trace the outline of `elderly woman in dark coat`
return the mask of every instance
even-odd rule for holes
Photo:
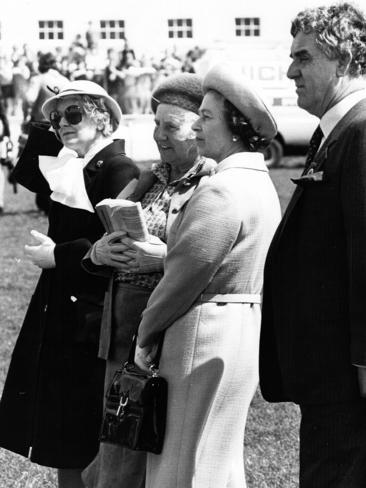
[[[36,463],[57,468],[60,488],[82,487],[81,471],[94,457],[98,448],[98,438],[101,419],[104,376],[104,362],[97,358],[99,330],[107,280],[90,275],[81,268],[80,261],[95,241],[103,235],[104,229],[94,210],[95,204],[107,197],[115,197],[130,180],[138,177],[139,171],[132,161],[124,155],[124,141],[111,139],[112,134],[117,128],[122,114],[116,102],[97,84],[87,81],[75,81],[44,103],[42,111],[55,132],[50,131],[41,126],[34,126],[25,149],[15,169],[14,175],[20,183],[32,191],[51,194],[48,236],[32,230],[35,243],[26,247],[26,254],[42,271],[37,287],[33,295],[14,350],[0,406],[0,446],[27,457]]]

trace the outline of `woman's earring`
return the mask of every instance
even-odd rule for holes
[[[234,135],[232,137],[232,141],[235,142],[239,141],[238,140],[238,136]]]

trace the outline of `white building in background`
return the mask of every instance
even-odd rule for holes
[[[183,54],[195,46],[207,49],[207,54],[197,69],[203,72],[214,62],[222,60],[232,60],[240,63],[245,74],[264,88],[269,87],[274,95],[273,89],[289,87],[286,77],[290,41],[290,21],[298,11],[306,7],[324,3],[331,4],[333,0],[281,0],[274,2],[266,0],[106,0],[99,2],[88,0],[64,0],[58,3],[47,0],[9,0],[3,1],[0,17],[0,52],[9,52],[12,46],[26,44],[34,51],[53,51],[57,46],[66,50],[79,34],[84,37],[90,21],[99,35],[99,49],[106,51],[110,46],[123,50],[125,37],[138,57],[143,55],[156,58],[173,49],[179,54]],[[357,3],[366,10],[366,0],[361,0]]]
[[[251,47],[267,44],[289,46],[290,39],[289,32],[290,20],[298,11],[307,6],[332,2],[328,0],[281,0],[274,2],[266,0],[106,0],[99,2],[88,0],[65,0],[58,2],[47,0],[3,0],[0,17],[0,37],[1,47],[8,48],[15,44],[21,45],[26,43],[36,50],[46,51],[59,46],[68,46],[78,34],[84,35],[90,20],[101,35],[100,47],[121,46],[123,37],[127,38],[138,54],[144,53],[153,55],[167,48],[176,47],[178,51],[184,51],[196,45],[204,47],[225,43],[239,44],[244,48],[249,42]],[[366,0],[359,0],[359,6],[366,6]]]

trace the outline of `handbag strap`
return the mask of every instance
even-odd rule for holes
[[[159,369],[159,365],[164,339],[164,333],[162,333],[159,341],[156,355],[154,359],[154,363],[152,365],[155,370]],[[133,338],[131,346],[129,351],[128,362],[130,364],[134,364],[134,360],[135,352],[137,341],[137,334],[135,334]]]

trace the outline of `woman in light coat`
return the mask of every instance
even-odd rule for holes
[[[218,164],[214,175],[202,181],[187,204],[180,211],[170,231],[164,276],[150,298],[139,328],[135,362],[146,370],[155,357],[157,343],[165,331],[164,343],[160,363],[160,374],[168,380],[168,414],[165,444],[161,455],[148,454],[146,488],[243,488],[245,481],[243,459],[244,432],[247,412],[258,382],[258,349],[260,326],[260,308],[264,262],[267,250],[280,218],[279,202],[261,153],[256,152],[275,136],[276,125],[268,109],[242,78],[235,76],[228,66],[214,67],[206,76],[203,85],[205,94],[200,110],[200,118],[193,125],[200,154],[216,160]]]

